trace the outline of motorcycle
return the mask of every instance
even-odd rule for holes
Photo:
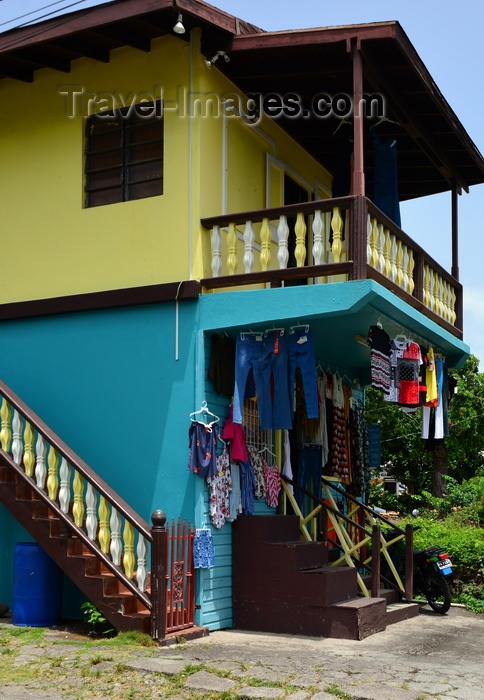
[[[414,595],[422,595],[435,613],[444,614],[449,610],[451,603],[451,593],[448,578],[452,573],[452,562],[446,549],[433,546],[423,550],[414,550],[413,555],[413,583]],[[405,546],[403,540],[399,540],[388,548],[390,557],[400,578],[404,581],[405,565]],[[384,577],[391,581],[393,577],[387,562],[385,560],[382,570]],[[386,534],[390,540],[398,535],[399,531],[392,531]]]

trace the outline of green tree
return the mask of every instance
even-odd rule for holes
[[[384,401],[381,392],[368,388],[366,401],[367,419],[369,423],[380,423],[382,427],[382,464],[388,464],[393,475],[408,486],[410,493],[419,493],[423,490],[431,491],[434,496],[443,497],[445,489],[445,481],[443,477],[447,474],[460,481],[470,478],[484,469],[484,374],[479,373],[479,360],[472,354],[460,370],[451,372],[457,381],[457,391],[452,398],[449,405],[449,435],[433,452],[426,449],[427,443],[421,437],[421,408],[414,413],[405,413],[396,405]]]
[[[479,373],[479,360],[472,354],[461,369],[452,373],[457,381],[457,390],[450,403],[449,410],[449,438],[447,442],[449,473],[459,481],[470,478],[484,469],[484,373]]]

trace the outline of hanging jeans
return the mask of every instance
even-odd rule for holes
[[[233,423],[242,423],[242,415],[243,403],[246,385],[250,370],[252,369],[255,381],[260,425],[260,429],[292,429],[292,410],[288,379],[288,336],[277,331],[270,331],[258,336],[240,334],[236,343],[236,357]]]
[[[288,347],[289,345],[289,386],[293,388],[295,377],[296,367],[299,366],[301,372],[307,416],[309,418],[319,418],[318,396],[315,355],[314,350],[311,329],[295,329],[289,336]]]
[[[303,444],[301,450],[297,479],[297,484],[317,497],[321,499],[322,487],[321,481],[322,473],[322,446],[314,444]],[[303,514],[307,514],[316,504],[311,505],[311,501],[310,497],[302,493],[299,489],[295,489],[295,498]]]

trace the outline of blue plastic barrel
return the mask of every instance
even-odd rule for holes
[[[17,543],[15,547],[12,617],[13,624],[19,626],[45,627],[58,625],[61,619],[62,605],[62,591],[63,575],[61,570],[37,543],[30,543]]]

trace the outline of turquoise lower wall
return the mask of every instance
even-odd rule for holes
[[[1,323],[0,328],[0,360],[3,380],[86,462],[149,523],[152,511],[162,508],[170,519],[181,517],[193,522],[195,497],[192,474],[187,470],[189,413],[195,409],[195,334],[197,302],[184,302],[179,305],[179,359],[175,359],[175,308],[173,303],[80,313]],[[10,605],[12,593],[12,564],[15,541],[30,540],[4,507],[0,504],[0,600]]]

